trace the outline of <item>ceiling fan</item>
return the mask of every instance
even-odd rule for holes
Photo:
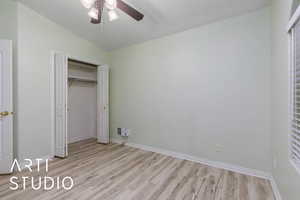
[[[89,10],[88,14],[91,18],[91,23],[96,24],[100,24],[102,20],[102,15],[105,9],[109,10],[108,11],[108,16],[110,21],[112,21],[118,19],[118,15],[116,11],[116,8],[118,8],[136,20],[139,21],[143,19],[144,15],[123,1],[121,0],[81,0],[82,5]]]

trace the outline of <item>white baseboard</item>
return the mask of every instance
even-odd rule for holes
[[[270,180],[271,186],[273,190],[274,195],[276,200],[282,200],[282,199],[279,189],[275,180],[273,176],[270,178]]]
[[[165,155],[180,159],[187,160],[198,163],[206,165],[213,167],[227,170],[251,176],[267,179],[269,180],[275,196],[276,200],[282,200],[279,190],[279,189],[274,178],[270,173],[254,169],[247,168],[236,165],[221,162],[217,161],[213,161],[181,153],[171,151],[155,147],[139,144],[128,142],[126,142],[125,145],[136,148]],[[53,158],[53,156],[45,156],[41,158],[43,161],[40,162],[40,164],[44,163],[47,158],[50,162]],[[122,140],[113,138],[111,141],[114,143],[120,144],[124,142]],[[26,164],[23,160],[23,162],[19,162],[21,169],[24,169]],[[36,166],[37,164],[36,160],[33,160],[33,166]]]
[[[251,176],[253,176],[270,180],[272,176],[270,173],[254,169],[251,169],[239,166],[221,162],[217,161],[213,161],[206,159],[193,156],[181,153],[171,151],[158,148],[150,146],[127,142],[126,141],[126,145],[144,150],[153,152],[158,153],[176,158],[181,159],[187,160],[195,162],[213,167],[227,170]],[[112,142],[117,143],[122,143],[122,140],[116,139],[112,139]]]
[[[273,177],[271,173],[266,172],[254,169],[247,168],[231,164],[221,162],[217,161],[213,161],[206,159],[196,157],[181,153],[175,152],[154,147],[145,145],[128,142],[125,142],[125,145],[136,148],[165,155],[180,159],[187,160],[195,162],[213,167],[227,170],[247,175],[266,179],[270,181],[276,200],[282,200],[280,193],[274,178]],[[118,139],[113,138],[111,142],[116,143],[120,144],[124,142],[123,141]]]

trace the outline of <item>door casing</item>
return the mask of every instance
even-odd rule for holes
[[[68,105],[68,89],[67,85],[68,79],[67,80],[68,72],[68,59],[70,59],[92,64],[97,66],[98,71],[97,100],[97,141],[103,144],[107,144],[110,142],[109,131],[109,66],[105,65],[97,64],[94,62],[87,61],[81,58],[78,58],[71,56],[68,54],[56,51],[53,51],[51,55],[51,65],[50,76],[51,84],[51,108],[52,112],[51,116],[52,138],[52,151],[53,157],[60,157],[62,158],[67,157],[68,153],[67,151],[68,141],[67,133],[68,121],[68,111],[67,113]],[[64,147],[59,147],[65,149],[65,153],[61,154],[56,153],[57,146],[56,137],[57,111],[56,100],[57,94],[56,96],[57,90],[56,92],[57,80],[55,74],[55,56],[59,55],[63,56],[66,61],[63,67],[66,68],[60,71],[65,74],[63,75],[67,79],[61,83],[67,86],[64,90],[63,94],[61,94],[66,106],[63,107],[64,111],[60,111],[66,113],[65,118],[62,120],[65,126],[65,130],[64,135],[65,140],[63,142]]]
[[[12,68],[13,64],[12,55],[12,41],[6,40],[0,40],[0,174],[8,174],[13,172],[10,170],[13,160],[13,77]]]

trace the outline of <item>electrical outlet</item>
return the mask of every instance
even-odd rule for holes
[[[120,135],[122,134],[122,128],[117,128],[117,132],[119,136]]]
[[[122,136],[123,137],[129,137],[130,133],[131,135],[131,130],[127,128],[117,128],[117,131],[118,135]]]
[[[129,137],[131,133],[131,130],[127,128],[125,128],[124,131],[126,137]]]

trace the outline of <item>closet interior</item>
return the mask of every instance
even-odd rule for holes
[[[97,66],[90,64],[69,59],[68,62],[68,139],[68,144],[92,138],[97,139]]]

